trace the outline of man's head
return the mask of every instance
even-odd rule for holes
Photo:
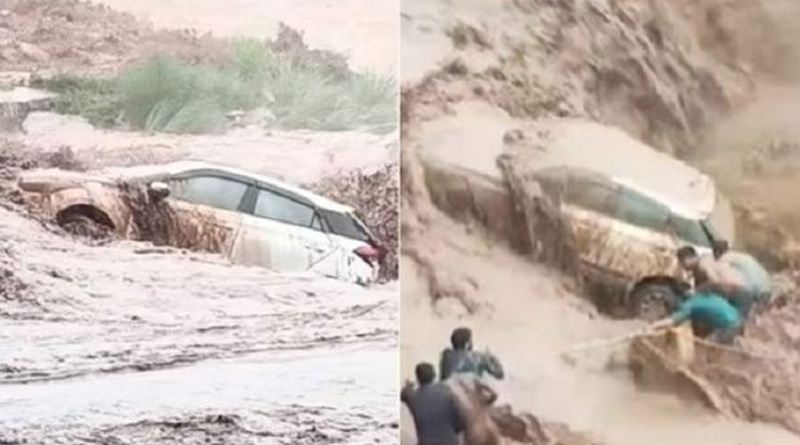
[[[712,245],[712,249],[715,259],[718,259],[724,255],[729,249],[729,243],[724,240],[715,240]]]
[[[420,386],[428,385],[434,381],[436,376],[434,368],[432,364],[426,362],[422,362],[417,365],[415,369],[416,378]]]
[[[465,327],[460,327],[452,331],[451,338],[451,344],[453,349],[460,350],[470,350],[472,347],[472,333],[470,329]]]
[[[680,248],[677,252],[677,257],[679,262],[684,269],[689,270],[694,269],[698,265],[699,261],[699,256],[695,248],[691,246],[685,246]]]

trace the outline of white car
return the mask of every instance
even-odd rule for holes
[[[49,215],[63,225],[73,224],[88,220],[101,224],[122,237],[133,237],[136,231],[136,216],[126,199],[123,183],[146,184],[151,201],[165,200],[172,211],[183,235],[171,237],[170,242],[178,246],[219,252],[237,264],[262,266],[277,271],[314,271],[324,275],[362,284],[373,282],[377,277],[382,250],[371,233],[351,208],[302,189],[271,178],[223,166],[201,162],[183,161],[170,164],[114,169],[93,173],[78,173],[52,169],[27,172],[20,177],[19,187]]]
[[[527,142],[509,149],[505,155],[518,171],[523,171],[537,182],[549,196],[559,196],[560,210],[566,217],[573,235],[582,274],[599,306],[617,314],[652,319],[663,317],[678,304],[688,284],[688,277],[678,264],[676,253],[681,246],[692,245],[701,253],[710,254],[715,242],[726,241],[735,247],[736,243],[734,214],[730,203],[716,188],[712,179],[685,163],[639,142],[618,129],[595,123],[569,120],[554,120],[532,124],[524,133]],[[736,252],[738,256],[754,260],[745,252]]]

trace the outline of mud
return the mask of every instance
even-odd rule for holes
[[[385,251],[381,266],[381,278],[388,280],[394,280],[398,279],[399,213],[399,172],[397,166],[392,163],[371,174],[367,174],[357,171],[348,174],[342,173],[325,178],[318,183],[310,185],[310,189],[333,200],[346,204],[355,209],[373,233]]]
[[[707,2],[701,5],[694,2],[606,3],[584,1],[566,2],[510,1],[503,10],[475,4],[459,7],[417,2],[405,5],[404,37],[411,43],[403,48],[406,64],[422,74],[403,76],[414,84],[413,94],[423,97],[417,114],[440,114],[455,102],[473,99],[488,102],[516,117],[572,116],[584,117],[618,126],[640,139],[671,152],[688,153],[697,145],[708,125],[753,93],[753,78],[770,65],[762,60],[779,61],[779,54],[770,51],[769,41],[779,39],[764,8],[747,1]],[[726,34],[737,33],[737,41],[760,41],[759,52],[746,45],[719,47]],[[442,47],[440,53],[426,60],[424,44]]]
[[[305,401],[288,412],[305,419],[318,419],[339,440],[380,437],[389,441],[392,436],[393,364],[389,359],[397,333],[393,323],[396,302],[394,288],[368,290],[308,275],[278,275],[262,269],[231,266],[217,257],[171,249],[158,249],[131,242],[113,242],[95,247],[42,229],[40,223],[0,208],[2,283],[0,348],[3,352],[0,381],[11,398],[0,412],[0,423],[5,434],[39,443],[84,443],[94,436],[145,442],[164,433],[158,427],[176,419],[189,425],[171,440],[190,439],[201,430],[214,427],[192,419],[212,409],[222,416],[255,417],[247,422],[254,431],[270,431],[264,437],[240,431],[241,443],[290,443],[311,425],[300,421],[293,430],[291,419],[279,428],[269,421],[275,411],[289,401]],[[284,380],[284,397],[253,382],[262,378],[275,383]],[[360,394],[349,408],[337,403],[339,391]],[[148,388],[174,394],[165,402],[155,402]],[[320,397],[311,396],[303,380],[316,382]],[[328,354],[324,351],[344,347],[353,352]],[[60,399],[57,409],[45,400]],[[230,384],[230,375],[238,375],[236,385]],[[320,438],[318,444],[336,440]],[[295,365],[281,367],[284,360]]]
[[[112,167],[160,163],[182,160],[198,160],[219,163],[278,178],[294,184],[312,184],[327,176],[340,172],[345,175],[360,169],[363,174],[370,175],[397,160],[397,133],[380,136],[360,132],[266,131],[262,128],[246,128],[231,130],[224,135],[204,136],[153,135],[119,131],[103,131],[94,129],[82,120],[50,113],[33,113],[25,120],[25,134],[9,136],[23,145],[44,148],[47,153],[56,151],[60,147],[68,147],[73,153],[75,161],[90,170]]]
[[[170,206],[168,202],[155,200],[148,192],[145,185],[134,183],[119,183],[117,186],[122,204],[131,219],[130,237],[135,240],[152,242],[155,246],[172,246],[182,249],[188,249],[193,251],[213,253],[223,253],[229,241],[229,231],[223,228],[222,224],[217,224],[212,216],[198,213],[191,215],[178,215],[177,211]]]

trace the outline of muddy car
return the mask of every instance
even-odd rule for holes
[[[710,178],[688,165],[642,144],[618,130],[597,124],[573,124],[562,122],[530,133],[537,137],[536,150],[527,150],[526,165],[532,166],[529,171],[548,195],[557,196],[572,232],[582,275],[601,308],[621,316],[635,316],[651,320],[664,316],[680,302],[689,287],[689,278],[677,263],[676,252],[681,246],[692,245],[702,253],[710,253],[714,241],[724,240],[735,247],[735,227],[732,206],[718,191]]]
[[[351,208],[274,179],[223,166],[198,162],[179,162],[163,165],[113,169],[95,173],[80,173],[57,170],[29,171],[20,177],[19,185],[31,201],[38,204],[46,214],[65,227],[89,221],[125,238],[132,238],[137,230],[127,188],[132,184],[147,190],[148,200],[166,204],[182,232],[190,232],[193,246],[178,245],[221,253],[236,264],[261,266],[277,271],[312,271],[347,281],[364,284],[374,281],[377,277],[382,250],[372,234]],[[184,244],[171,239],[173,244]]]

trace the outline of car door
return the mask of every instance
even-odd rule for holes
[[[567,180],[566,185],[562,198],[562,208],[571,226],[577,251],[583,265],[603,272],[616,271],[615,251],[621,243],[615,216],[619,200],[618,189],[610,182],[583,176],[570,174]]]
[[[663,204],[628,187],[621,185],[619,189],[619,198],[617,210],[617,216],[619,231],[623,235],[620,239],[621,245],[618,250],[621,254],[619,268],[626,268],[635,272],[637,278],[649,276],[680,276],[680,270],[677,263],[676,252],[683,242],[679,238],[673,229],[670,210]]]
[[[292,271],[315,270],[325,274],[335,276],[335,266],[331,269],[329,258],[335,247],[324,231],[319,216],[311,203],[272,187],[258,186],[255,191],[250,212],[243,217],[241,241],[235,250],[235,254],[243,263],[260,265],[279,271]]]
[[[170,230],[171,243],[182,247],[203,250],[229,255],[241,228],[242,216],[240,209],[249,186],[246,179],[229,176],[221,172],[210,170],[202,170],[173,176],[166,179],[170,189],[168,200],[170,207],[177,213],[174,223]]]

